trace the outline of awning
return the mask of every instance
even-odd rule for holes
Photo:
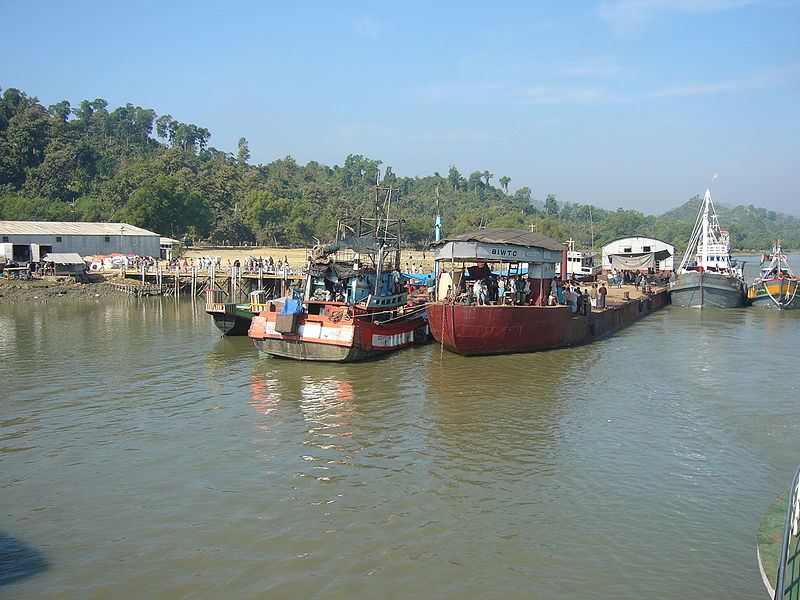
[[[84,265],[85,263],[84,259],[77,253],[49,253],[44,256],[43,261],[62,265]]]
[[[661,261],[670,257],[671,253],[667,250],[662,250],[657,252],[634,254],[610,254],[609,258],[612,268],[628,270],[642,270],[656,267],[656,261]]]

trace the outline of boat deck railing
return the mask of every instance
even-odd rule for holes
[[[798,537],[800,526],[800,466],[795,473],[789,490],[784,531],[776,581],[774,600],[783,600],[787,598],[800,598],[800,575],[798,574],[800,558],[796,552],[789,556],[792,537]],[[792,568],[791,577],[787,585],[787,572],[791,562]]]

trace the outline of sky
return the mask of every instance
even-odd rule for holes
[[[475,170],[509,178],[512,192],[525,185],[540,202],[552,193],[560,201],[660,214],[703,192],[711,183],[715,202],[733,206],[749,204],[800,216],[800,0],[431,1],[275,1],[69,2],[0,0],[3,34],[0,38],[0,88],[16,87],[47,106],[66,99],[75,107],[84,99],[104,98],[112,109],[130,103],[210,130],[210,146],[235,154],[240,137],[248,139],[252,164],[264,164],[289,155],[300,163],[342,164],[349,153],[381,161],[399,176],[423,177],[455,167],[466,177]]]

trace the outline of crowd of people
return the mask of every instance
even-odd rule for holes
[[[636,270],[619,270],[612,268],[608,275],[609,284],[619,288],[624,284],[629,285],[633,285],[637,288],[650,284],[663,284],[668,278],[667,272],[657,272],[651,269],[646,271]]]
[[[533,292],[530,278],[514,275],[506,276],[478,278],[468,283],[471,288],[472,301],[480,305],[497,304],[502,305],[531,305],[537,302],[538,296]],[[545,303],[549,306],[568,305],[572,307],[572,311],[587,314],[590,306],[592,308],[602,309],[606,307],[606,297],[608,290],[603,282],[591,283],[589,287],[581,288],[577,283],[569,281],[564,282],[559,279],[553,279],[551,284],[550,291]]]
[[[294,273],[287,256],[276,261],[271,257],[264,258],[260,257],[247,257],[243,260],[228,260],[223,264],[221,256],[204,256],[195,258],[174,258],[168,261],[168,267],[171,271],[176,269],[185,274],[195,269],[202,271],[208,271],[214,269],[220,272],[230,272],[234,269],[240,269],[242,273],[256,274],[260,272],[271,275],[287,273]]]

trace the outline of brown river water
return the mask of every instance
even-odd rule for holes
[[[756,563],[756,533],[763,513],[788,484],[798,462],[800,380],[797,376],[800,311],[664,309],[592,345],[532,354],[463,358],[432,344],[361,364],[305,364],[260,356],[248,338],[221,338],[201,305],[187,299],[107,299],[0,306],[0,509],[0,598],[29,599],[406,598],[766,598]]]

